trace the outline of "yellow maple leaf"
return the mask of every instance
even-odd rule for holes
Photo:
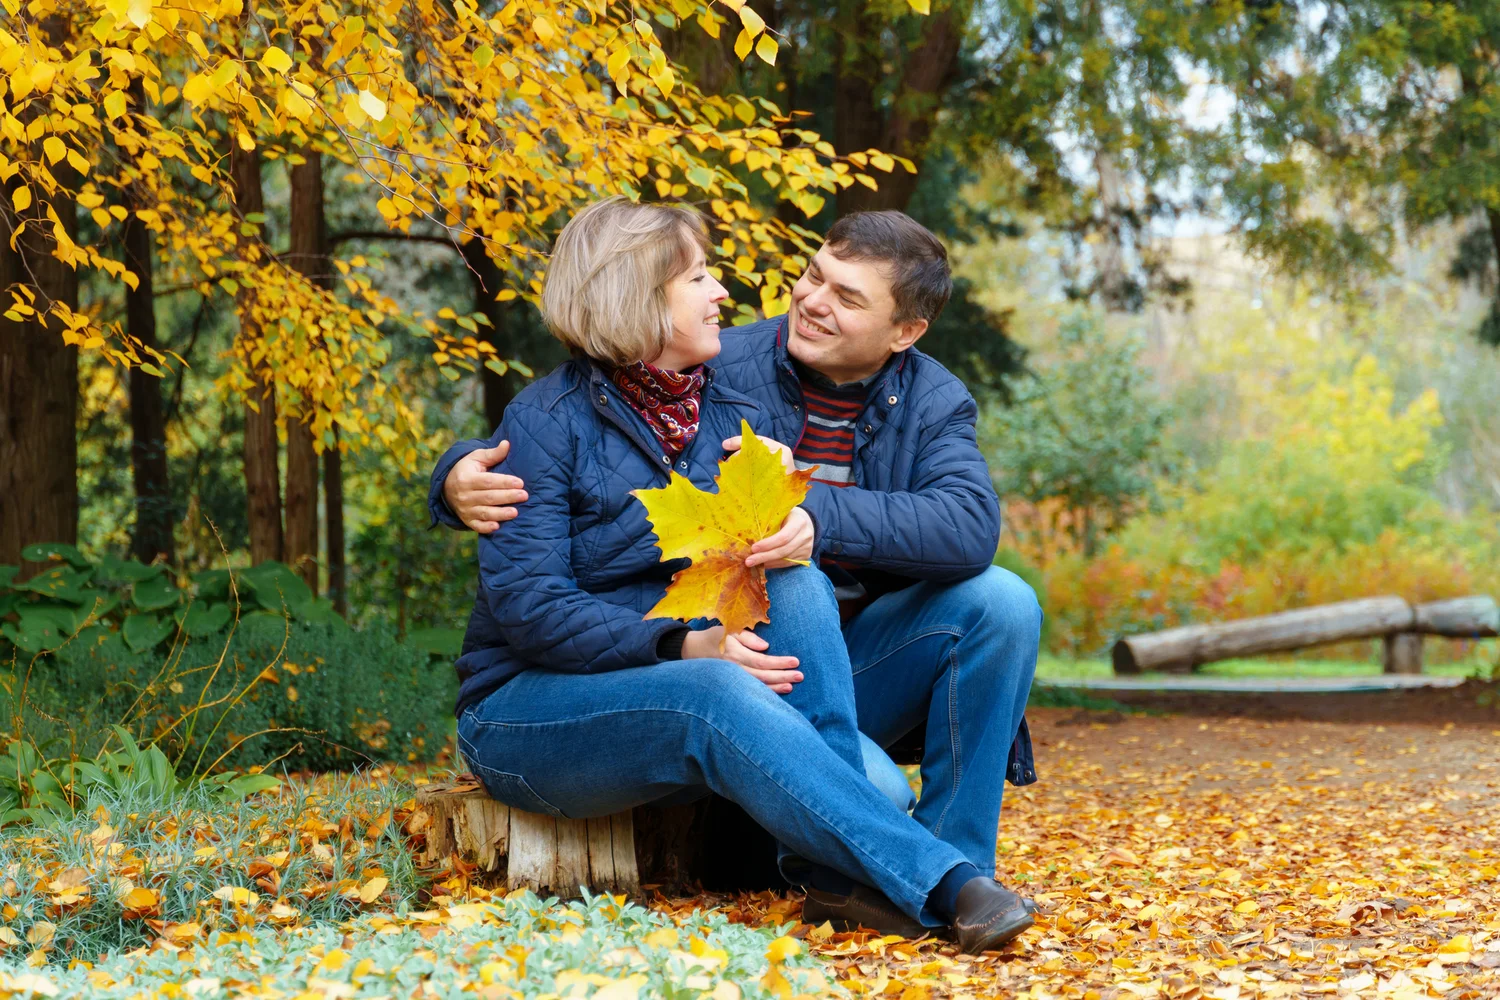
[[[786,472],[781,461],[742,420],[742,448],[721,463],[714,494],[698,489],[686,478],[672,472],[668,486],[631,492],[645,506],[664,561],[688,557],[693,564],[675,574],[664,596],[644,617],[689,620],[701,617],[716,618],[730,634],[769,620],[764,567],[747,568],[744,564],[753,544],[775,533],[807,493],[811,471]]]

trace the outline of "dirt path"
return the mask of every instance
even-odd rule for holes
[[[1030,713],[1042,780],[1037,786],[1007,790],[998,863],[1000,878],[1031,893],[1042,907],[1037,926],[1000,955],[965,957],[939,941],[908,943],[856,935],[823,936],[804,926],[800,932],[836,965],[840,983],[860,998],[1013,997],[1029,1000],[1232,1000],[1291,997],[1481,1000],[1500,997],[1500,727],[1300,721],[1190,716],[1158,717],[1041,708]],[[770,909],[783,919],[796,916],[796,897],[741,898],[735,917],[754,920]]]

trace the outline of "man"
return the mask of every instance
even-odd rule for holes
[[[777,439],[793,446],[797,467],[816,470],[804,507],[815,524],[815,556],[836,585],[855,682],[859,728],[883,748],[925,726],[921,797],[912,815],[935,835],[960,849],[980,873],[993,877],[1003,780],[1022,785],[1036,781],[1023,713],[1035,666],[1042,617],[1033,591],[1015,575],[991,565],[1000,532],[999,503],[976,439],[977,404],[958,379],[915,347],[950,298],[951,276],[945,248],[930,232],[900,212],[856,213],[837,222],[793,290],[790,314],[722,332],[715,376],[770,409]],[[434,469],[429,505],[435,520],[488,533],[515,516],[526,498],[522,482],[488,472],[508,454],[508,442],[468,441],[452,446]],[[892,934],[913,931],[884,897],[864,886],[810,887],[803,919],[866,925]],[[797,544],[789,531],[758,542],[746,564],[773,563]],[[736,653],[757,676],[789,672],[785,659],[746,649]]]

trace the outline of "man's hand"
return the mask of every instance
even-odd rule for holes
[[[522,480],[513,476],[494,473],[489,470],[501,463],[509,453],[509,441],[501,441],[496,447],[473,451],[457,462],[444,481],[443,494],[448,506],[463,523],[480,534],[488,534],[498,529],[500,524],[517,516],[516,505],[529,499]]]
[[[815,532],[812,519],[800,505],[792,510],[781,529],[771,536],[755,543],[751,548],[752,554],[746,558],[745,565],[750,568],[762,566],[768,570],[795,565],[806,565],[810,562],[814,546]]]
[[[789,473],[795,471],[795,467],[792,448],[772,438],[762,435],[755,436],[782,460],[785,471]],[[742,437],[737,435],[724,440],[721,445],[727,452],[736,452],[742,447]]]
[[[723,626],[714,626],[707,629],[692,631],[685,638],[682,649],[682,659],[707,658],[719,658],[735,663],[780,695],[791,693],[794,684],[803,680],[803,674],[798,670],[799,660],[791,656],[770,656],[763,653],[768,647],[767,641],[747,629],[725,638]],[[724,644],[723,650],[718,649],[721,639]]]

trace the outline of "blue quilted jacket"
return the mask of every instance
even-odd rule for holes
[[[675,462],[665,455],[644,421],[630,407],[607,376],[589,361],[575,359],[531,384],[513,399],[493,440],[509,439],[512,448],[499,470],[523,478],[530,497],[512,524],[479,540],[480,586],[459,659],[459,713],[532,665],[575,673],[595,673],[656,663],[658,639],[681,622],[641,617],[662,597],[672,575],[689,563],[683,559],[663,563],[642,504],[629,495],[632,489],[667,485],[670,469],[704,489],[713,489],[724,438],[740,433],[742,419],[761,435],[772,430],[765,408],[708,375],[697,437]]]

